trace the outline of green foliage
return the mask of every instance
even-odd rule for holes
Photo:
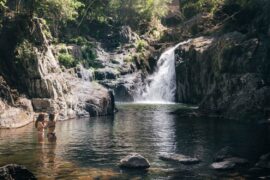
[[[6,8],[6,2],[8,1],[4,0],[0,0],[0,10],[2,10]]]
[[[76,66],[77,65],[77,61],[75,60],[73,56],[66,52],[67,53],[60,53],[58,56],[59,63],[67,68],[71,68]]]
[[[136,43],[136,51],[138,52],[142,52],[148,45],[148,43],[144,40],[138,40]]]
[[[133,27],[137,27],[138,25],[150,22],[153,17],[158,19],[166,15],[168,8],[168,4],[173,0],[109,0],[97,1],[81,0],[85,5],[86,9],[83,10],[81,19],[85,18],[91,21],[95,20],[99,22],[108,23],[112,21],[118,24],[122,24],[129,25]],[[90,6],[92,8],[86,8]]]
[[[224,0],[190,0],[192,1],[187,1],[181,4],[182,10],[183,14],[184,12],[185,17],[189,18],[197,14],[198,13],[203,12],[214,13],[218,8],[221,5],[226,1]]]
[[[75,20],[78,16],[78,9],[84,6],[83,5],[83,4],[77,0],[47,0],[45,1],[38,1],[37,6],[38,7],[36,12],[37,12],[38,15],[46,19],[53,21],[53,20],[56,21],[57,20],[65,22],[69,20]]]
[[[88,45],[86,46],[91,46],[91,44],[85,37],[80,36],[73,38],[72,37],[69,41],[68,39],[69,43],[71,43],[81,46]]]
[[[191,0],[187,1],[180,2],[181,4],[181,10],[186,18],[189,18],[199,13],[209,13],[214,14],[224,6],[230,7],[228,6],[234,5],[230,11],[234,11],[235,6],[237,6],[240,8],[237,10],[242,9],[248,9],[248,8],[252,10],[256,9],[256,7],[261,6],[266,3],[264,0]]]
[[[145,20],[151,20],[151,18],[155,17],[160,18],[166,15],[168,9],[167,4],[171,2],[171,0],[111,0],[109,5],[116,17],[117,18],[126,22],[129,20],[136,20],[140,18],[142,18]],[[137,17],[133,16],[137,14]]]
[[[36,56],[33,45],[28,41],[26,40],[24,41],[16,47],[15,52],[15,64],[19,64],[23,61],[28,61],[30,64],[35,62],[32,61],[35,61],[36,57]]]

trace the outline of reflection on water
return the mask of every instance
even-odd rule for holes
[[[212,172],[208,168],[212,160],[214,153],[226,146],[231,146],[237,153],[253,162],[262,154],[270,150],[269,131],[265,126],[242,124],[225,120],[198,118],[181,118],[176,115],[169,114],[176,108],[178,108],[182,105],[139,105],[132,104],[128,105],[119,105],[119,112],[113,117],[104,117],[58,122],[56,128],[57,138],[57,142],[49,142],[45,136],[44,143],[39,143],[37,133],[33,125],[14,130],[0,130],[0,165],[4,165],[10,163],[16,163],[24,165],[33,171],[39,179],[52,179],[56,178],[75,179],[91,179],[95,178],[106,179],[112,178],[117,179],[141,178],[148,179],[164,179],[165,177],[188,178],[194,178],[202,176],[212,176]],[[150,160],[152,167],[148,172],[124,171],[120,170],[117,166],[119,160],[131,152],[136,152],[140,153]],[[157,156],[162,153],[181,153],[193,156],[198,156],[203,160],[200,164],[192,166],[176,165],[160,161]],[[181,169],[181,171],[174,172],[174,168]]]

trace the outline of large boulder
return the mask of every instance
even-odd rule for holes
[[[26,167],[19,165],[14,164],[10,164],[2,167],[0,167],[0,179],[5,180],[36,180],[37,178],[35,177],[33,173],[26,169]]]
[[[127,168],[131,168],[146,169],[150,167],[150,164],[148,160],[141,155],[136,153],[132,153],[134,154],[131,154],[127,156],[120,161],[120,167]]]
[[[21,108],[12,107],[7,105],[6,104],[6,108],[4,110],[0,115],[0,128],[17,128],[22,127],[34,121],[34,113],[32,112],[26,111]]]
[[[15,90],[10,88],[4,79],[0,75],[0,128],[18,128],[26,125],[32,122],[33,122],[33,118],[34,114],[32,105],[30,100],[24,97],[20,97],[20,94]]]

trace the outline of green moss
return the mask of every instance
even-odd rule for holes
[[[76,66],[78,62],[75,60],[73,56],[67,53],[60,53],[58,56],[59,63],[67,68],[71,68]]]
[[[136,43],[136,51],[138,52],[142,52],[148,45],[148,43],[144,40],[138,40]]]
[[[71,39],[67,41],[70,43],[71,43],[81,46],[92,46],[91,42],[88,41],[85,37],[79,36],[77,37],[71,38]]]

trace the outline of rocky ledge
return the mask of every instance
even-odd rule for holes
[[[206,114],[213,114],[225,118],[233,119],[260,120],[269,118],[270,100],[269,63],[266,61],[267,57],[267,42],[262,38],[247,36],[238,32],[233,32],[221,36],[211,37],[201,37],[192,39],[187,43],[179,47],[176,51],[177,60],[176,65],[177,87],[177,98],[179,102],[195,104],[199,104],[199,110]]]

